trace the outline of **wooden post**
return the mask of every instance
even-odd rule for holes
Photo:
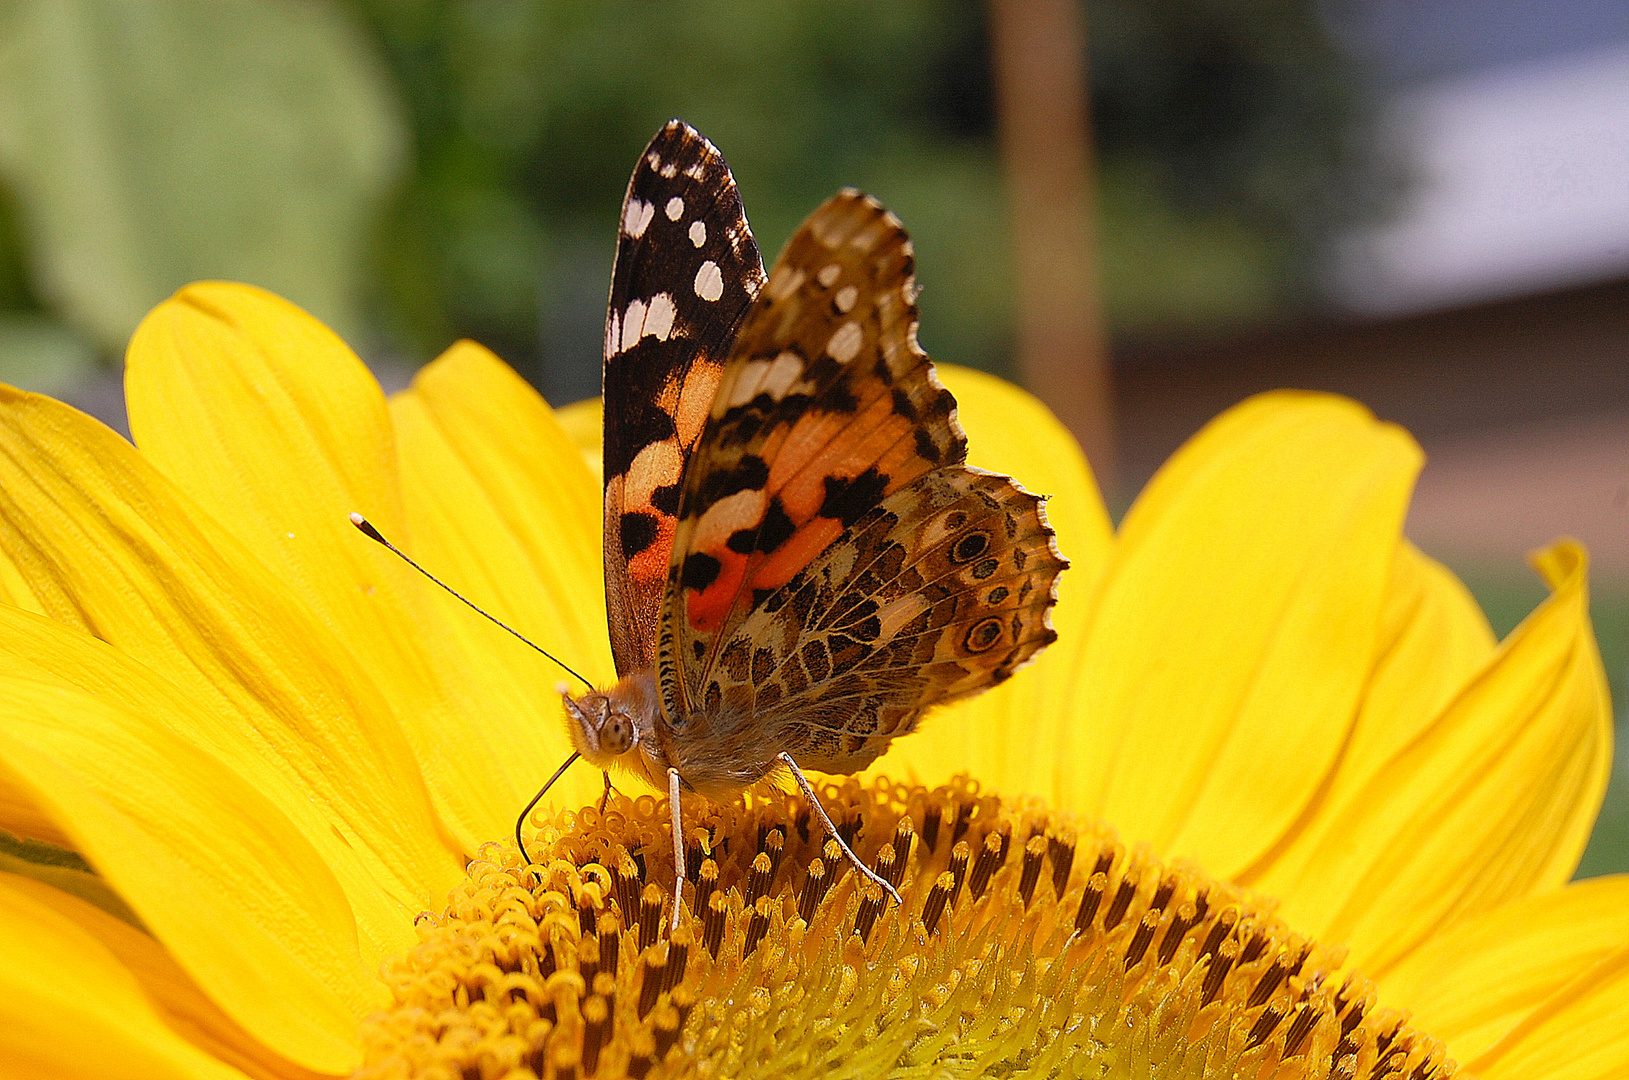
[[[1102,487],[1112,487],[1114,442],[1107,341],[1100,298],[1092,192],[1085,31],[1079,0],[989,0],[989,14],[996,105],[1014,239],[1018,371],[1027,387],[1045,401],[1080,441]]]

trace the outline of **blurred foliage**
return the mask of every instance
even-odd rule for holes
[[[737,176],[755,232],[769,259],[805,214],[844,183],[867,187],[901,214],[917,238],[929,308],[927,346],[972,361],[999,354],[1006,324],[999,192],[988,112],[988,75],[977,4],[915,0],[879,5],[859,0],[778,3],[521,0],[509,3],[354,0],[375,31],[410,102],[419,166],[387,219],[381,242],[381,305],[399,342],[419,356],[460,334],[477,337],[535,376],[539,354],[554,363],[543,381],[557,396],[577,397],[597,389],[599,344],[618,206],[637,152],[664,121],[678,115],[695,124],[724,150]]]
[[[16,203],[0,188],[0,382],[58,395],[70,392],[97,370],[97,352],[86,342],[46,314],[31,291],[20,235]]]
[[[40,368],[52,347],[68,356],[67,331],[104,354],[117,355],[142,315],[177,287],[201,277],[227,277],[252,281],[290,296],[345,332],[361,331],[360,284],[376,205],[402,161],[405,136],[384,70],[349,14],[331,5],[258,0],[3,0],[0,4],[0,163],[10,210],[0,228],[0,299],[12,313],[37,307],[60,321],[53,336],[40,318],[0,320],[0,364],[9,376],[21,369],[3,359],[34,352]]]
[[[1372,135],[1372,103],[1360,93],[1361,79],[1333,48],[1315,4],[1294,0],[1093,0],[1088,6],[1094,134],[1097,142],[1104,290],[1111,324],[1121,335],[1200,330],[1282,314],[1316,301],[1318,262],[1330,239],[1349,224],[1379,214],[1395,194],[1400,174],[1378,155]]]
[[[49,370],[79,371],[92,349],[114,356],[141,313],[187,279],[215,276],[254,280],[305,305],[375,357],[420,363],[461,335],[484,341],[561,399],[593,393],[617,208],[637,151],[666,118],[686,117],[727,152],[766,256],[771,257],[805,214],[843,184],[868,188],[904,217],[918,245],[926,346],[943,359],[999,370],[1006,364],[1011,298],[984,6],[976,0],[783,0],[775,4],[706,0],[0,0],[0,375],[55,389]],[[1092,0],[1086,4],[1100,175],[1101,252],[1111,325],[1123,335],[1265,318],[1306,300],[1315,246],[1372,185],[1358,166],[1366,130],[1357,97],[1308,0]]]
[[[924,297],[924,343],[938,358],[1000,370],[1009,334],[1007,251],[983,6],[973,0],[787,0],[771,5],[705,0],[658,4],[633,0],[350,0],[372,29],[408,102],[419,160],[380,231],[378,313],[398,349],[420,358],[460,334],[483,340],[563,399],[593,393],[617,206],[637,151],[664,120],[682,115],[710,136],[728,155],[767,259],[812,207],[845,183],[869,189],[901,214],[915,238]],[[1087,6],[1102,192],[1102,252],[1111,321],[1120,333],[1260,318],[1306,298],[1310,251],[1363,184],[1357,166],[1364,128],[1357,100],[1309,0],[1094,0]]]

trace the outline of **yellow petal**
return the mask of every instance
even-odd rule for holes
[[[1416,947],[1461,921],[1521,898],[1559,888],[1573,874],[1601,801],[1611,757],[1610,713],[1605,682],[1587,613],[1586,558],[1576,544],[1562,544],[1538,559],[1555,593],[1504,641],[1493,659],[1424,730],[1392,750],[1328,821],[1314,850],[1284,882],[1285,918],[1303,932],[1352,946],[1352,965],[1380,978]]]
[[[968,464],[1014,477],[1026,490],[1047,496],[1046,510],[1049,523],[1057,531],[1057,543],[1072,564],[1065,578],[1076,593],[1089,594],[1106,567],[1113,541],[1113,528],[1094,477],[1078,443],[1041,400],[1017,386],[981,371],[949,365],[938,365],[939,376],[957,400],[957,417],[969,436]]]
[[[397,715],[415,718],[404,727],[444,823],[469,851],[503,831],[470,776],[479,776],[485,763],[468,759],[469,747],[460,737],[459,684],[446,681],[434,643],[444,634],[439,608],[409,569],[351,527],[347,514],[360,510],[394,541],[412,547],[402,522],[393,437],[383,394],[363,364],[332,332],[295,306],[259,289],[225,282],[190,285],[154,310],[136,330],[127,356],[126,389],[131,426],[142,454],[225,526],[333,631],[384,693]]]
[[[601,569],[599,487],[542,399],[503,363],[479,345],[462,341],[418,374],[411,389],[392,399],[408,524],[416,557],[477,604],[600,685],[615,682],[607,635]],[[461,648],[473,679],[466,693],[482,695],[479,708],[468,708],[464,737],[482,744],[489,771],[484,786],[502,799],[501,811],[510,821],[542,781],[571,751],[556,687],[570,678],[560,668],[444,595],[450,647]],[[561,805],[578,805],[599,796],[601,780],[592,769],[570,770],[550,796]]]
[[[1629,1000],[1629,945],[1625,945],[1552,997],[1487,1052],[1465,1064],[1468,1071],[1484,1080],[1524,1080],[1536,1077],[1545,1080],[1615,1080],[1629,1074],[1629,1024],[1625,1024],[1625,1002]]]
[[[46,610],[41,598],[34,595],[24,568],[12,560],[7,544],[0,544],[0,601],[43,614]]]
[[[210,757],[144,718],[131,716],[77,690],[15,677],[0,678],[0,762],[61,824],[94,868],[107,879],[195,981],[242,1027],[283,1055],[317,1071],[341,1072],[357,1063],[356,1020],[384,1001],[384,989],[358,955],[354,923],[343,893],[317,853],[270,802]]]
[[[151,936],[96,907],[29,878],[0,874],[0,895],[18,906],[31,905],[49,909],[55,916],[66,918],[108,952],[136,982],[156,1013],[174,1034],[212,1057],[254,1077],[275,1078],[315,1077],[319,1075],[281,1058],[233,1022],[203,992]]]
[[[142,1080],[243,1080],[243,1075],[172,1031],[117,956],[80,925],[6,876],[0,876],[0,1060],[7,1076],[98,1080],[113,1076]]]
[[[1060,579],[1058,603],[1051,617],[1060,639],[1006,683],[972,699],[933,712],[915,734],[899,739],[866,775],[887,774],[934,786],[957,773],[972,772],[981,783],[1009,795],[1034,794],[1070,810],[1070,786],[1062,782],[1055,753],[1069,736],[1065,728],[1075,718],[1069,706],[1070,674],[1079,666],[1092,598],[1109,560],[1113,539],[1111,525],[1094,478],[1076,440],[1037,398],[1001,379],[968,369],[940,365],[939,376],[957,398],[959,418],[969,437],[969,464],[1012,476],[1027,490],[1049,496],[1044,512],[1057,534],[1057,545],[1071,564]]]
[[[140,926],[140,921],[121,897],[98,875],[74,866],[53,862],[33,861],[0,849],[0,872],[32,880],[59,892],[67,893],[134,927]],[[27,845],[15,844],[6,836],[0,833],[0,846],[28,851]],[[77,860],[77,854],[46,847],[44,851],[60,855],[70,855]]]
[[[42,808],[36,805],[26,791],[11,784],[8,777],[0,772],[0,828],[22,839],[39,841],[60,847],[67,847],[69,843],[67,836]]]
[[[1390,567],[1420,453],[1407,434],[1347,400],[1320,395],[1275,392],[1246,401],[1212,422],[1166,464],[1128,514],[1097,607],[1075,686],[1074,738],[1054,763],[1079,785],[1070,803],[1113,823],[1129,841],[1150,841],[1162,854],[1192,857],[1213,874],[1226,877],[1246,869],[1288,831],[1326,780],[1348,735],[1370,669]]]
[[[1593,968],[1629,943],[1629,874],[1577,882],[1560,891],[1508,904],[1439,935],[1405,959],[1381,985],[1381,1001],[1411,1010],[1415,1026],[1446,1042],[1453,1057],[1463,1063],[1477,1057]]]
[[[382,393],[362,363],[332,332],[285,300],[246,285],[207,282],[188,286],[150,313],[133,335],[127,360],[126,392],[132,432],[145,457],[198,501],[307,602],[336,626],[346,623],[345,600],[366,573],[351,566],[374,552],[353,533],[345,515],[357,508],[388,530],[399,515],[389,422]]]
[[[1483,613],[1462,583],[1447,570],[1403,540],[1393,558],[1372,671],[1348,745],[1343,748],[1335,772],[1315,796],[1306,813],[1282,841],[1251,868],[1235,876],[1237,882],[1285,899],[1298,926],[1323,925],[1346,900],[1344,894],[1322,887],[1321,879],[1306,877],[1306,862],[1342,828],[1343,819],[1377,773],[1389,767],[1392,758],[1440,716],[1442,710],[1492,658],[1497,643]]]
[[[601,398],[592,398],[570,404],[555,410],[555,417],[564,432],[578,448],[597,486],[603,486],[603,403]]]
[[[1352,746],[1341,762],[1336,784],[1350,784],[1352,775],[1369,773],[1432,720],[1492,658],[1498,643],[1484,614],[1462,582],[1444,567],[1404,540],[1399,544],[1391,565],[1373,671],[1369,676]]]
[[[0,542],[57,622],[82,627],[107,644],[14,608],[0,609],[0,652],[16,670],[33,668],[184,735],[271,798],[339,875],[361,926],[366,953],[377,958],[398,952],[414,940],[406,916],[440,900],[459,877],[462,865],[441,838],[409,748],[382,696],[330,631],[312,618],[252,556],[161,476],[129,444],[101,425],[57,401],[0,389]]]

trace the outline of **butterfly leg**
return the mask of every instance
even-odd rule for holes
[[[604,780],[604,790],[598,808],[599,814],[602,821],[603,821],[607,805],[612,792],[612,783],[609,771],[607,771],[602,773]]]
[[[677,770],[669,767],[668,774],[675,871],[675,887],[669,925],[670,936],[679,928],[682,891],[686,878],[685,855],[682,828],[680,793],[680,776]]]
[[[895,887],[865,864],[852,850],[840,834],[802,771],[788,753],[782,752],[776,756],[788,767],[806,799],[816,813],[828,835],[837,842],[846,858],[861,875],[880,887],[897,903],[904,904]]]

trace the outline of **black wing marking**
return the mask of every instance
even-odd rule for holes
[[[609,297],[604,350],[604,559],[613,656],[621,674],[652,664],[682,476],[706,420],[736,328],[765,281],[764,269],[727,162],[712,144],[689,125],[673,119],[652,139],[633,170],[618,225],[618,246]]]

